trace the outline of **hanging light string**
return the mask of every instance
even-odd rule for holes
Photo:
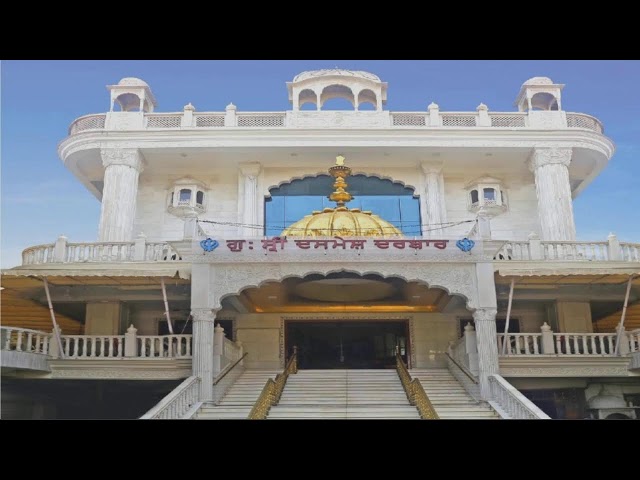
[[[427,232],[437,230],[442,230],[455,227],[459,225],[476,222],[476,220],[462,220],[464,221],[452,222],[448,222],[433,224],[419,224],[411,225],[408,221],[406,227],[418,228],[419,227],[433,227],[422,229],[422,232]],[[211,224],[221,226],[240,227],[265,231],[265,225],[236,222],[230,222],[206,220],[197,219],[197,222]],[[308,232],[319,232],[334,231],[332,228],[315,228],[295,227],[275,225],[268,225],[268,229],[284,230],[284,229]],[[371,230],[375,231],[388,230],[393,232],[399,228],[394,226],[386,227],[381,226]],[[340,229],[335,229],[337,232]]]

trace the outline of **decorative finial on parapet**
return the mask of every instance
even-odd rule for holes
[[[237,110],[237,108],[233,103],[229,103],[226,107],[226,109],[227,111],[232,110]]]
[[[467,323],[464,328],[465,332],[470,332],[474,331],[474,327],[472,326],[470,322],[467,322]]]
[[[428,107],[429,110],[438,110],[439,108],[438,104],[431,102]]]
[[[528,235],[528,239],[531,240],[535,240],[539,239],[539,235],[537,234],[538,233],[532,232]]]
[[[477,111],[483,110],[484,111],[488,111],[488,106],[481,102],[478,106],[477,109]]]
[[[542,332],[547,332],[551,331],[551,327],[546,323],[548,322],[544,322],[542,326],[540,328]]]
[[[130,323],[130,327],[127,329],[127,333],[131,334],[135,334],[137,331],[137,330],[132,323],[131,325]]]
[[[195,107],[189,102],[188,104],[183,107],[184,110],[195,111]]]
[[[610,232],[607,238],[609,239],[613,239],[617,238],[616,234],[615,234],[612,232]]]

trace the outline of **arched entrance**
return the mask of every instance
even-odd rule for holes
[[[444,353],[449,343],[459,337],[458,318],[469,314],[464,296],[450,294],[443,288],[429,286],[423,281],[412,281],[393,275],[387,276],[371,273],[364,274],[348,271],[338,271],[324,274],[316,273],[263,282],[256,286],[244,288],[237,294],[223,296],[219,318],[234,318],[236,337],[250,354],[247,363],[253,368],[275,368],[284,364],[296,346],[298,350],[299,367],[303,369],[375,369],[394,368],[396,346],[409,365],[424,366],[444,365]]]

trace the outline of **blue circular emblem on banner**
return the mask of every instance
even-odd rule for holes
[[[210,252],[216,249],[219,245],[218,241],[208,238],[206,239],[201,241],[200,244],[204,251],[209,252]]]
[[[476,243],[472,240],[465,237],[465,238],[461,239],[456,242],[456,246],[463,252],[467,252],[471,251],[475,244]]]

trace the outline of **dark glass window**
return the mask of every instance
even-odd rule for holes
[[[204,194],[202,191],[198,191],[196,197],[196,202],[198,205],[202,205],[203,204],[203,200]]]
[[[406,235],[420,236],[422,232],[421,226],[419,197],[414,195],[414,190],[392,181],[363,175],[354,175],[347,178],[348,190],[354,198],[348,203],[348,207],[372,212],[397,227]],[[278,236],[283,229],[298,221],[315,210],[335,207],[335,203],[327,197],[334,191],[333,184],[335,180],[330,175],[321,175],[295,181],[270,190],[271,197],[265,200],[265,236]]]
[[[496,193],[495,189],[491,188],[485,188],[484,191],[484,199],[487,200],[491,200],[495,201],[496,199]]]
[[[181,203],[185,202],[189,202],[191,197],[191,190],[189,189],[181,189],[180,191],[179,198],[179,202]]]
[[[471,193],[471,200],[472,204],[474,204],[478,203],[479,199],[478,192],[477,190],[472,190]]]

